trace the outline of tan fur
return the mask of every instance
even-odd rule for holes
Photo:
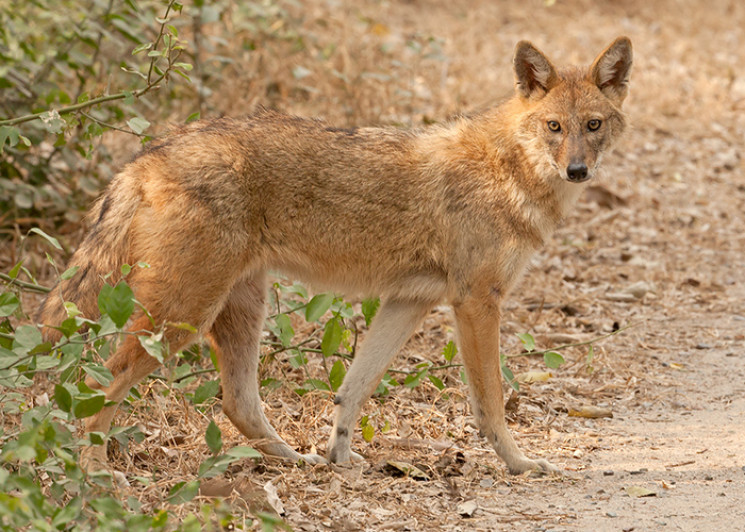
[[[187,321],[212,340],[220,359],[224,410],[239,430],[268,453],[296,460],[301,456],[278,437],[261,410],[257,379],[259,341],[265,313],[266,271],[270,269],[348,294],[381,295],[383,304],[336,398],[337,414],[327,456],[337,463],[359,458],[350,448],[351,435],[361,410],[394,356],[433,305],[446,300],[454,309],[460,346],[472,392],[473,410],[485,435],[514,474],[532,469],[555,470],[547,461],[526,458],[513,441],[505,423],[499,359],[500,303],[516,282],[533,252],[551,235],[598,166],[601,156],[625,128],[622,110],[632,58],[630,40],[621,37],[600,54],[591,67],[558,70],[531,43],[519,42],[515,54],[516,96],[494,110],[413,132],[385,128],[335,129],[323,123],[263,110],[245,120],[221,119],[192,124],[154,143],[113,180],[94,210],[92,229],[70,262],[81,267],[75,278],[61,283],[44,303],[39,317],[52,327],[67,317],[62,301],[74,301],[87,316],[96,316],[96,298],[104,276],[126,263],[146,262],[150,268],[135,268],[128,279],[139,302],[151,313],[156,326]],[[134,337],[128,337],[106,364],[116,378],[105,391],[110,400],[121,401],[129,389],[157,365]],[[197,336],[168,326],[164,331],[172,352],[186,346]],[[110,408],[88,420],[86,430],[107,432],[115,409]],[[128,330],[153,330],[150,320],[141,313],[134,315]],[[98,446],[85,457],[90,462],[104,460],[104,449]],[[305,455],[306,461],[321,461],[319,456]]]

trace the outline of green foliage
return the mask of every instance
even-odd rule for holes
[[[18,426],[5,425],[0,440],[0,528],[53,530],[58,529],[155,530],[174,529],[174,518],[170,510],[156,510],[149,514],[140,512],[138,501],[122,501],[109,473],[85,474],[79,463],[80,450],[90,445],[101,445],[112,437],[125,446],[129,439],[140,440],[145,436],[135,428],[113,428],[109,434],[91,433],[82,438],[78,436],[78,421],[101,411],[108,404],[103,392],[92,389],[79,379],[85,375],[106,387],[112,380],[111,372],[98,362],[108,351],[111,342],[120,336],[131,311],[131,289],[122,281],[115,286],[105,285],[99,296],[99,307],[103,314],[98,321],[85,320],[77,315],[70,318],[72,325],[63,328],[64,336],[54,345],[44,341],[38,328],[33,325],[14,326],[6,316],[22,313],[19,296],[11,287],[0,292],[0,308],[5,316],[0,323],[0,385],[3,391],[2,415],[19,417]],[[210,422],[205,434],[206,443],[212,454],[199,468],[199,478],[188,482],[179,482],[171,488],[164,501],[173,506],[188,504],[198,493],[200,480],[222,474],[231,463],[249,458],[260,459],[262,455],[250,447],[235,447],[222,454],[222,436],[215,422]],[[52,401],[29,404],[23,390],[31,385],[35,377],[43,374],[53,390]],[[188,515],[181,520],[180,530],[202,530],[210,511]],[[219,388],[217,381],[208,381],[196,389],[194,402],[200,404],[213,397]],[[83,322],[89,326],[88,338],[83,337],[78,331]],[[140,338],[143,343],[160,334],[144,333]]]
[[[174,111],[180,112],[185,98],[195,96],[196,90],[190,87],[191,61],[200,57],[187,50],[198,31],[201,55],[218,53],[214,43],[224,30],[202,35],[205,24],[224,25],[223,14],[230,4],[227,0],[184,5],[174,0],[144,0],[133,2],[33,0],[28,2],[0,2],[0,210],[6,214],[0,223],[9,227],[23,227],[31,219],[79,223],[90,200],[112,176],[111,154],[101,138],[108,131],[121,131],[147,141],[155,123],[173,121]],[[199,73],[202,82],[211,74],[215,77],[229,61],[208,61]],[[197,119],[201,113],[191,108],[187,121]],[[243,20],[230,20],[231,26],[242,26]],[[199,98],[192,98],[192,106],[199,103]],[[241,13],[247,17],[257,16],[252,13]]]

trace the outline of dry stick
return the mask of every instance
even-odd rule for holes
[[[566,344],[549,349],[540,351],[527,351],[522,353],[510,355],[503,355],[507,358],[515,358],[525,356],[530,356],[543,355],[550,352],[561,350],[572,347],[578,347],[588,345],[592,345],[603,340],[616,335],[630,328],[637,326],[640,323],[633,323],[610,333],[585,341],[581,342]]]

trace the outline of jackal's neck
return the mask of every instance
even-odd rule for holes
[[[565,182],[555,169],[541,163],[539,158],[531,157],[524,141],[520,138],[510,107],[506,106],[461,119],[432,132],[423,145],[429,152],[432,163],[438,167],[437,174],[447,179],[446,188],[471,206],[490,207],[496,215],[507,219],[510,226],[537,246],[544,243],[567,215],[584,186]]]

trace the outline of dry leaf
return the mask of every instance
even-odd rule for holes
[[[386,462],[388,466],[402,473],[406,476],[419,480],[429,480],[430,478],[427,474],[420,469],[413,465],[408,463],[390,460]]]
[[[568,411],[568,415],[573,417],[594,418],[603,418],[605,417],[612,418],[613,416],[611,409],[589,405],[582,406],[577,409],[570,408]]]
[[[470,501],[465,501],[459,504],[456,509],[459,515],[466,517],[472,517],[475,512],[478,508],[478,504],[477,504],[476,500],[468,500]]]
[[[549,372],[533,370],[533,371],[524,372],[517,375],[516,378],[519,383],[524,384],[536,382],[544,382],[549,380],[553,375]]]
[[[631,497],[635,498],[644,497],[650,497],[657,496],[657,493],[655,491],[639,486],[629,486],[625,488],[626,493]]]
[[[279,497],[277,489],[275,485],[269,480],[264,486],[264,490],[266,493],[268,502],[272,507],[278,515],[284,515],[285,511],[281,500]]]

